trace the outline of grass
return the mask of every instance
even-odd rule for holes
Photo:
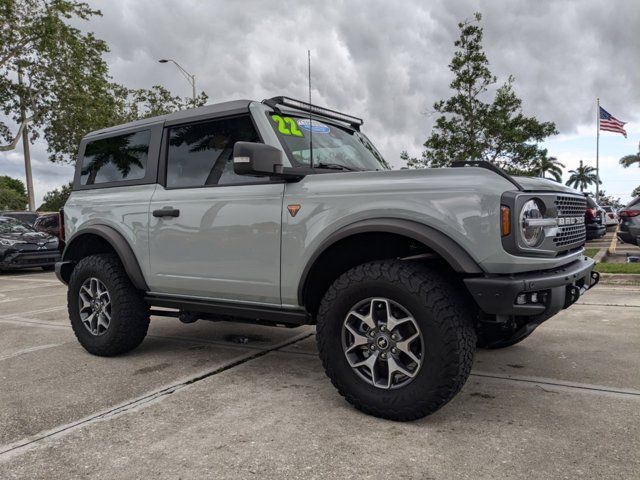
[[[609,273],[632,274],[640,274],[640,263],[599,263],[595,265],[595,270],[601,273]]]
[[[598,248],[585,248],[585,255],[592,258],[595,256],[600,249]]]

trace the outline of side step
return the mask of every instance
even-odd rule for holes
[[[311,316],[305,310],[295,310],[269,307],[250,304],[241,304],[212,301],[187,299],[176,297],[163,297],[147,295],[144,300],[151,306],[175,309],[180,312],[171,311],[153,310],[151,314],[164,316],[179,317],[186,315],[191,317],[212,320],[246,321],[271,325],[281,325],[289,327],[311,324]]]

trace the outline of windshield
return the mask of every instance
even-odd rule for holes
[[[388,164],[367,138],[362,133],[324,121],[314,119],[310,122],[309,118],[274,114],[268,114],[270,122],[289,157],[294,167],[310,167],[311,153],[313,151],[313,167],[350,171],[365,171],[386,170],[390,169]]]
[[[0,233],[22,233],[33,232],[34,230],[25,224],[13,218],[7,217],[0,217]]]

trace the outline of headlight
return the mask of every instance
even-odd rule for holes
[[[12,246],[16,244],[22,244],[27,242],[25,242],[20,240],[4,239],[0,239],[0,245],[7,246]]]
[[[529,224],[528,220],[541,219],[543,218],[544,206],[538,199],[531,199],[523,205],[520,215],[521,236],[524,243],[529,247],[535,247],[540,243],[544,235],[544,226],[538,225],[534,226]]]

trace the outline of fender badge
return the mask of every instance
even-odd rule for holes
[[[301,205],[297,204],[291,204],[287,206],[287,208],[289,212],[292,217],[295,217],[300,209],[301,209]]]

